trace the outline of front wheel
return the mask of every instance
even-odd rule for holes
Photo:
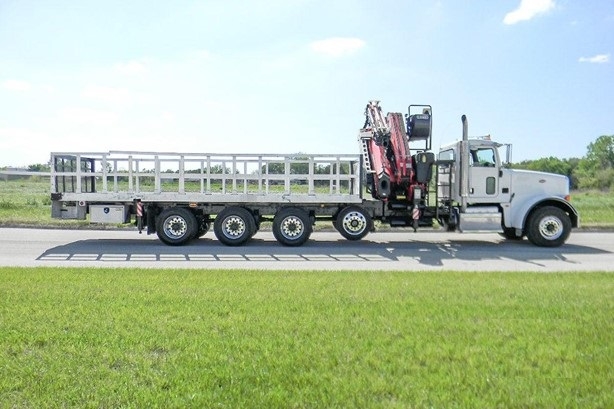
[[[334,223],[334,227],[339,231],[342,236],[348,240],[359,240],[365,237],[373,228],[373,222],[370,215],[362,208],[358,206],[348,206],[341,210],[337,216]]]
[[[310,237],[312,230],[309,214],[302,209],[289,207],[278,211],[275,216],[273,222],[273,233],[277,241],[282,244],[288,246],[299,246],[305,243]]]
[[[198,230],[196,217],[188,209],[180,207],[172,207],[164,210],[156,219],[156,231],[160,240],[166,244],[176,246],[185,244],[194,237]]]
[[[256,228],[256,224],[253,215],[245,208],[236,206],[232,206],[224,209],[218,214],[214,221],[214,233],[219,241],[226,245],[233,246],[238,246],[245,243],[255,234]]]
[[[572,224],[569,216],[562,210],[556,207],[550,206],[535,209],[529,217],[526,228],[526,234],[529,241],[535,245],[542,247],[557,247],[562,245],[568,238],[571,232]]]

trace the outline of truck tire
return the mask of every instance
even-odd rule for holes
[[[529,217],[525,227],[527,237],[532,244],[542,247],[557,247],[562,245],[568,238],[571,232],[572,224],[569,216],[562,210],[553,206],[548,206],[535,209]]]
[[[238,246],[247,242],[255,233],[256,229],[254,217],[247,209],[237,206],[233,206],[224,209],[218,214],[214,221],[214,232],[218,240],[222,243],[229,246]]]
[[[278,242],[286,246],[301,246],[308,240],[312,232],[312,227],[309,215],[305,210],[293,207],[287,207],[281,209],[275,214],[272,227],[274,236]]]
[[[342,209],[338,214],[333,225],[345,239],[355,241],[364,238],[373,228],[373,222],[370,215],[362,208],[358,206],[349,206]]]
[[[197,221],[193,213],[188,209],[181,207],[172,207],[164,210],[156,217],[156,231],[159,239],[166,244],[176,246],[182,245],[191,240],[195,235],[198,230]]]

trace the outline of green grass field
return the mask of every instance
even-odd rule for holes
[[[33,177],[28,179],[6,180],[0,180],[0,225],[13,225],[17,224],[34,225],[52,225],[75,226],[88,225],[87,221],[57,220],[51,219],[49,181],[45,178]],[[591,192],[573,192],[571,201],[580,213],[582,227],[614,227],[614,192],[589,191]]]
[[[577,208],[581,218],[581,224],[586,227],[614,227],[614,192],[590,191],[572,192],[572,204]]]
[[[43,226],[54,225],[77,226],[87,224],[86,222],[70,220],[55,220],[51,218],[50,182],[48,178],[32,177],[12,180],[0,180],[0,225],[22,225]]]
[[[0,273],[0,408],[78,407],[83,408],[150,407],[297,408],[614,408],[614,275],[606,273],[553,274],[524,273],[300,272],[18,268],[1,268]]]

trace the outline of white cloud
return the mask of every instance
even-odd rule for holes
[[[309,46],[312,51],[316,53],[336,57],[347,55],[354,53],[365,46],[366,43],[362,40],[358,38],[351,38],[336,37],[312,42]]]
[[[190,52],[189,57],[190,59],[199,60],[207,60],[212,58],[213,56],[211,52],[207,50],[203,49],[201,49]]]
[[[130,90],[123,88],[108,87],[90,84],[81,91],[81,96],[86,98],[98,100],[110,103],[115,105],[132,103],[134,99],[134,95]]]
[[[605,63],[609,62],[609,54],[599,54],[592,57],[580,57],[578,61],[580,62],[599,63]]]
[[[26,166],[30,164],[45,162],[49,157],[50,148],[47,145],[51,139],[46,133],[26,128],[18,127],[7,127],[5,128],[0,128],[0,140],[2,140],[2,148],[0,151],[0,166]]]
[[[134,60],[123,63],[119,63],[115,64],[114,69],[117,72],[124,75],[136,75],[144,73],[146,71],[146,67],[144,63]]]
[[[13,127],[8,127],[6,128],[0,128],[0,136],[3,141],[3,145],[6,143],[5,147],[15,146],[22,145],[24,141],[30,141],[31,143],[24,144],[30,147],[37,144],[36,143],[46,138],[45,134],[40,132],[25,128]]]
[[[520,5],[514,10],[506,14],[504,18],[503,23],[507,25],[512,25],[522,21],[530,20],[535,17],[551,10],[556,6],[554,0],[521,0]]]
[[[13,91],[29,91],[32,87],[30,83],[26,81],[18,80],[10,79],[12,80],[7,80],[2,83],[2,87],[5,89]]]
[[[112,112],[81,107],[69,107],[61,110],[60,112],[60,116],[62,120],[72,123],[93,125],[100,126],[104,126],[113,125],[118,119],[118,114]]]
[[[161,118],[165,121],[171,122],[175,120],[176,116],[174,113],[167,111],[166,111],[161,114]]]

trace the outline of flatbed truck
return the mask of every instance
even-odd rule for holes
[[[272,230],[277,242],[287,246],[299,246],[308,241],[316,221],[328,221],[347,240],[360,240],[374,229],[374,221],[393,227],[407,227],[414,230],[438,224],[448,231],[496,231],[511,241],[526,238],[536,246],[555,247],[565,243],[572,229],[579,226],[579,214],[570,202],[568,178],[562,175],[509,169],[511,146],[498,143],[487,137],[468,137],[468,120],[462,115],[462,139],[442,147],[437,155],[431,151],[432,107],[425,105],[410,105],[407,114],[389,113],[384,117],[378,101],[370,101],[365,110],[365,123],[358,133],[359,154],[231,154],[118,151],[102,152],[55,152],[51,154],[51,217],[63,219],[88,219],[92,223],[134,223],[139,231],[157,235],[167,245],[183,245],[204,235],[212,227],[218,240],[228,246],[244,245],[255,235],[263,222],[272,222]]]

